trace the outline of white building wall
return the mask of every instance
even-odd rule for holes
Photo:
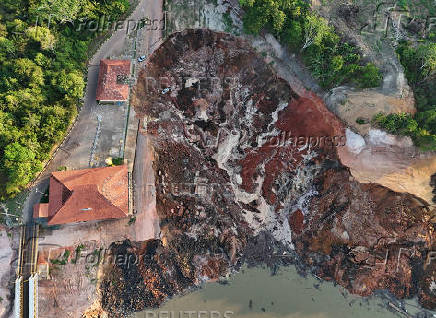
[[[22,297],[23,286],[22,281],[22,277],[18,277],[15,282],[15,290],[14,309],[14,316],[15,318],[19,318],[23,317]]]
[[[39,275],[35,274],[29,278],[29,318],[38,318],[38,276]]]

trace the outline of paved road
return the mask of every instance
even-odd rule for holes
[[[136,239],[139,241],[147,240],[153,238],[158,238],[160,233],[159,224],[159,220],[156,209],[155,180],[154,171],[152,167],[153,156],[150,138],[144,134],[138,133],[137,139],[134,168],[133,172],[135,209],[137,213],[137,220],[135,224]],[[142,29],[137,36],[137,55],[149,55],[161,44],[162,31],[158,25],[153,25],[158,27],[156,31],[154,28]],[[162,0],[157,0],[147,7],[151,19],[157,21],[162,21],[163,17],[162,6]],[[139,69],[143,64],[138,64]],[[143,126],[142,119],[140,124]]]
[[[53,158],[52,162],[48,165],[32,188],[23,208],[23,220],[25,224],[32,224],[33,205],[40,201],[42,192],[44,192],[48,185],[48,179],[51,172],[55,171],[61,166],[67,166],[68,168],[79,169],[88,168],[90,155],[96,132],[97,120],[97,114],[102,111],[101,106],[97,105],[95,99],[98,74],[98,66],[100,59],[106,58],[112,56],[120,56],[125,50],[125,43],[129,40],[128,36],[132,31],[127,32],[124,28],[115,32],[110,39],[105,42],[89,62],[87,84],[84,103],[75,126],[65,141],[62,147]],[[145,17],[162,17],[162,0],[142,0],[128,19],[137,21]],[[160,31],[145,31],[144,36],[150,36],[150,38],[142,41],[139,47],[142,54],[148,46],[160,37]]]

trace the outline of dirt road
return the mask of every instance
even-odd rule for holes
[[[135,225],[136,241],[142,241],[159,237],[159,220],[156,209],[155,180],[154,171],[152,167],[153,157],[153,150],[151,144],[150,137],[146,135],[146,131],[138,133],[137,139],[135,159],[133,174],[134,188],[134,205],[137,213]],[[146,28],[139,31],[137,37],[137,55],[139,56],[144,54],[148,56],[158,47],[162,37],[162,30],[158,27],[156,31],[154,28]],[[150,5],[148,13],[152,20],[160,21],[164,18],[162,10],[162,0],[157,1],[153,1],[153,5]],[[142,65],[138,63],[138,72]],[[141,119],[141,127],[143,127],[143,123]]]
[[[153,156],[153,152],[151,144],[150,137],[140,133],[137,138],[137,149],[134,169],[135,191],[135,208],[137,212],[135,226],[136,241],[144,241],[153,238],[159,238],[160,231],[159,224],[159,218],[156,209],[156,195],[154,171],[152,167]]]

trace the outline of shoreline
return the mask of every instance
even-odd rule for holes
[[[132,314],[129,318],[162,317],[168,314],[170,318],[197,317],[195,313],[208,312],[201,317],[211,317],[213,311],[219,308],[220,316],[224,317],[224,312],[233,312],[229,317],[236,318],[260,317],[283,318],[348,317],[352,316],[361,318],[370,317],[405,317],[404,312],[400,313],[395,311],[389,304],[393,304],[398,309],[405,308],[410,312],[409,317],[415,317],[419,311],[421,317],[432,317],[432,312],[415,308],[417,303],[416,299],[404,301],[395,300],[386,291],[376,291],[373,296],[365,297],[351,294],[344,288],[332,282],[322,281],[311,275],[304,277],[297,270],[295,266],[280,266],[276,275],[271,275],[271,270],[266,266],[248,267],[244,264],[239,271],[231,274],[230,278],[223,281],[204,283],[193,290],[187,290],[181,294],[168,299],[157,309],[149,309]],[[191,317],[186,313],[192,312]],[[301,306],[306,310],[300,310]]]

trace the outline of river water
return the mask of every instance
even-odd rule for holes
[[[387,301],[377,296],[366,298],[352,295],[342,288],[330,282],[320,281],[313,277],[304,278],[299,275],[293,266],[279,269],[276,275],[272,276],[270,270],[263,267],[245,268],[231,277],[227,284],[213,283],[206,283],[202,288],[178,297],[169,300],[156,310],[149,310],[137,313],[131,317],[140,318],[343,318],[372,318],[409,317],[388,310],[386,305]],[[426,317],[424,316],[416,316],[417,312],[423,310],[416,307],[416,301],[407,300],[406,307],[411,317]]]

